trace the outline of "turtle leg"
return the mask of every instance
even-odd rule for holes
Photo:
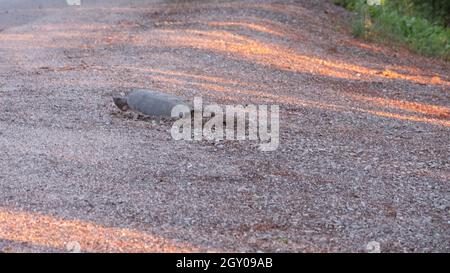
[[[136,112],[133,112],[133,120],[136,121],[139,119],[140,114]]]
[[[160,125],[161,123],[161,117],[159,116],[154,116],[156,117],[152,117],[152,125]]]

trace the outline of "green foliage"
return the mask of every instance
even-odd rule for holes
[[[333,0],[333,3],[337,5],[341,6],[347,9],[352,10],[352,11],[356,9],[356,5],[358,1],[352,0]]]
[[[424,18],[434,23],[449,27],[450,25],[450,0],[391,0],[386,3],[398,11],[402,14],[410,16],[419,16]]]
[[[450,9],[450,1],[432,0],[383,0],[381,6],[371,6],[367,5],[365,0],[333,0],[334,2],[347,8],[355,11],[359,14],[353,21],[353,32],[355,36],[362,37],[368,39],[382,39],[406,44],[411,48],[426,55],[439,56],[450,61],[450,28],[447,27],[448,17],[450,12],[443,12],[442,9]]]

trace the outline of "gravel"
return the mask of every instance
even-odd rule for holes
[[[88,2],[79,7],[53,7],[49,2],[16,10],[0,1],[0,18],[5,14],[17,20],[0,28],[0,129],[0,252],[61,252],[77,250],[90,252],[207,251],[231,252],[366,252],[368,242],[378,242],[382,252],[450,252],[450,93],[449,64],[414,54],[405,49],[397,50],[351,38],[348,28],[349,13],[327,1],[136,1]],[[146,120],[135,120],[119,111],[112,103],[112,96],[136,88],[150,89],[179,96],[187,100],[201,95],[205,103],[236,104],[280,104],[280,146],[275,152],[260,152],[255,141],[174,141],[170,134],[170,123],[155,124]],[[19,15],[31,11],[34,16],[21,20]]]

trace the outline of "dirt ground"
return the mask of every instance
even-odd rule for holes
[[[351,14],[325,0],[285,1],[84,1],[80,7],[67,6],[61,1],[0,1],[0,252],[59,252],[74,251],[93,252],[194,251],[365,252],[369,242],[378,242],[382,252],[450,252],[450,65],[409,52],[355,39],[349,34],[348,23]],[[280,146],[275,152],[261,152],[253,141],[175,141],[170,136],[170,124],[154,124],[145,120],[134,120],[114,107],[111,96],[128,92],[134,88],[145,88],[179,95],[187,100],[200,95],[206,103],[235,104],[280,104]]]

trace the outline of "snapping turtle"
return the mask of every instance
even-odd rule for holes
[[[178,105],[182,105],[186,106],[190,109],[193,109],[189,104],[180,98],[176,96],[160,92],[140,89],[138,89],[133,91],[124,97],[113,97],[113,100],[116,106],[123,111],[131,110],[136,113],[160,118],[165,117],[170,118],[173,107]]]

